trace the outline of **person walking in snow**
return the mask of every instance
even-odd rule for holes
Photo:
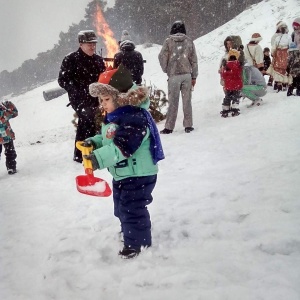
[[[115,54],[113,67],[114,69],[118,68],[121,63],[131,72],[132,79],[136,84],[140,85],[142,82],[142,76],[144,72],[144,64],[142,55],[139,51],[135,50],[135,45],[130,36],[127,30],[123,30],[121,38],[119,42],[120,46],[120,51]]]
[[[241,94],[242,96],[247,98],[251,100],[253,102],[247,107],[251,107],[257,105],[259,106],[262,102],[262,101],[261,97],[265,96],[267,92],[267,86],[264,78],[262,74],[256,67],[248,65],[248,63],[246,63],[243,69],[243,86]]]
[[[101,133],[86,140],[82,146],[93,146],[93,151],[86,158],[92,161],[93,170],[108,168],[113,177],[113,189],[114,213],[121,223],[121,229],[124,239],[124,247],[118,254],[123,258],[132,258],[136,256],[145,248],[150,247],[152,243],[151,232],[151,221],[147,206],[153,201],[152,192],[156,183],[158,170],[157,161],[164,159],[164,155],[158,130],[155,123],[147,109],[150,103],[147,88],[135,85],[132,80],[130,72],[121,64],[118,69],[109,70],[101,74],[98,82],[90,85],[90,94],[94,97],[99,97],[99,101],[106,113],[104,123],[101,128]]]
[[[264,68],[264,56],[262,48],[259,44],[259,43],[262,39],[261,35],[258,33],[254,33],[251,38],[249,42],[246,46],[244,50],[245,58],[249,65],[252,65],[256,67],[262,72],[263,72]]]
[[[233,49],[231,49],[228,54],[229,57],[227,62],[223,61],[224,65],[222,69],[221,76],[223,80],[224,84],[224,88],[225,96],[223,101],[222,106],[221,116],[224,118],[228,117],[229,112],[231,112],[232,116],[237,116],[240,114],[239,110],[239,106],[240,92],[242,88],[243,84],[242,77],[242,69],[243,63],[239,61],[240,55],[240,51]]]
[[[18,116],[18,111],[15,105],[10,101],[0,102],[0,157],[2,150],[2,144],[5,150],[4,154],[5,154],[6,158],[6,166],[8,174],[11,175],[15,174],[17,172],[16,165],[16,160],[17,156],[14,145],[13,140],[15,140],[15,135],[11,127],[9,120]]]
[[[270,66],[266,73],[273,77],[275,82],[274,89],[277,89],[278,92],[284,90],[287,84],[291,84],[289,78],[286,73],[287,64],[288,50],[289,44],[291,43],[291,39],[288,33],[288,28],[286,24],[282,21],[277,23],[277,31],[273,36],[271,40],[271,54],[273,58]]]
[[[158,56],[161,67],[164,73],[167,73],[168,77],[168,97],[169,104],[165,126],[165,128],[159,133],[164,134],[169,134],[173,132],[177,118],[180,92],[182,97],[184,118],[183,121],[183,125],[187,134],[194,130],[193,126],[192,105],[191,101],[192,93],[192,89],[195,85],[198,74],[198,64],[195,46],[191,38],[186,35],[186,31],[185,24],[181,21],[177,21],[172,25],[169,37],[166,39]]]
[[[289,96],[293,95],[293,91],[296,87],[296,95],[300,97],[300,51],[297,47],[296,43],[292,42],[289,47],[288,54],[289,52],[287,67],[287,74],[291,76],[293,80],[291,85],[288,87],[287,96]]]
[[[78,123],[75,141],[81,141],[96,133],[95,116],[98,106],[98,99],[90,95],[88,91],[89,84],[97,81],[101,73],[105,71],[105,65],[102,57],[95,53],[96,49],[97,38],[93,30],[86,30],[78,32],[79,49],[75,52],[68,54],[63,60],[60,70],[58,80],[59,85],[67,91],[68,93],[70,104],[75,111],[78,117]],[[80,163],[82,162],[81,152],[75,146],[73,160]]]

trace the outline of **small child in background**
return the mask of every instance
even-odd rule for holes
[[[231,116],[239,116],[240,112],[239,108],[240,92],[243,86],[242,75],[242,62],[239,60],[240,56],[240,51],[233,49],[231,49],[228,54],[228,61],[223,61],[223,68],[221,72],[221,76],[224,82],[224,90],[225,96],[223,100],[222,106],[221,117],[226,118],[231,111]]]
[[[265,47],[263,51],[264,57],[263,61],[264,63],[264,68],[262,72],[263,75],[268,75],[267,72],[266,72],[271,64],[270,49],[267,47]],[[272,76],[269,76],[268,84],[266,85],[271,86],[272,86],[273,82],[273,80]]]
[[[297,45],[293,42],[289,44],[288,55],[288,59],[287,68],[286,70],[288,75],[292,76],[293,80],[292,84],[288,87],[287,96],[292,96],[293,94],[293,90],[296,89],[296,95],[300,97],[300,51],[297,47]]]
[[[119,218],[124,239],[124,247],[118,254],[123,258],[134,258],[144,249],[152,245],[150,216],[147,206],[153,201],[152,192],[156,183],[158,170],[157,161],[164,159],[164,155],[158,130],[155,123],[147,109],[150,103],[148,95],[148,89],[144,87],[139,87],[132,81],[130,72],[121,64],[118,69],[106,71],[100,75],[98,83],[94,83],[89,86],[90,95],[97,97],[106,114],[101,130],[101,133],[85,140],[82,146],[90,145],[94,147],[90,155],[84,157],[92,162],[93,169],[107,169],[113,175],[113,187],[114,215]]]
[[[15,139],[15,135],[10,125],[9,120],[14,117],[18,116],[18,111],[14,104],[10,101],[0,102],[0,156],[2,151],[2,144],[5,150],[4,154],[5,154],[6,158],[6,167],[9,175],[15,174],[17,172],[16,167],[16,159],[17,155],[14,146],[13,140]]]

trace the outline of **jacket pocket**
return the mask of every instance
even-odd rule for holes
[[[134,174],[134,171],[132,167],[132,163],[129,162],[130,158],[121,161],[114,166],[115,172],[116,175],[122,177],[126,176],[130,176]]]

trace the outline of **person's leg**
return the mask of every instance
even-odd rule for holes
[[[153,200],[152,193],[156,183],[157,175],[154,176],[134,177],[129,178],[119,181],[121,192],[119,198],[119,217],[121,221],[124,235],[124,247],[134,249],[138,251],[140,250],[142,246],[147,247],[151,246],[152,242],[151,233],[151,222],[149,213],[147,207]]]
[[[11,170],[12,170],[11,172],[12,174],[16,172],[16,160],[17,156],[14,145],[13,140],[11,140],[11,141],[5,144],[4,143],[5,153],[4,151],[6,158],[6,167],[8,171]]]
[[[1,160],[2,148],[2,144],[0,144],[0,158]]]
[[[226,90],[224,90],[225,96],[223,100],[222,106],[221,117],[225,117],[224,118],[228,117],[228,113],[230,112],[231,104],[231,95],[232,91]]]
[[[232,91],[232,107],[231,105],[232,109],[231,109],[232,111],[232,116],[238,116],[240,114],[239,105],[240,95],[240,91],[238,90],[234,90],[236,91]]]
[[[191,93],[192,88],[191,79],[191,75],[189,74],[184,74],[186,75],[181,75],[182,79],[181,89],[182,99],[184,117],[183,122],[183,126],[186,128],[191,128],[193,125],[192,104],[191,103],[192,91]]]
[[[169,100],[168,98],[169,103],[167,115],[166,119],[165,128],[169,130],[173,130],[174,129],[177,117],[179,100],[179,96],[181,83],[181,79],[180,75],[176,76],[173,76],[169,77],[168,82],[168,92]]]
[[[260,100],[260,96],[261,97],[265,95],[266,95],[266,89],[264,86],[256,85],[244,85],[242,91],[242,95],[246,97],[254,102],[255,101]]]
[[[75,145],[73,161],[74,160],[78,162],[82,162],[82,154],[80,150],[76,148],[76,142],[79,141],[83,141],[87,138],[94,136],[96,133],[94,116],[93,116],[89,118],[87,117],[79,117],[78,119],[78,123],[75,140]]]

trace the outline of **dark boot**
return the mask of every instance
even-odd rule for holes
[[[293,86],[289,86],[288,90],[287,91],[287,96],[292,96],[293,94]]]
[[[137,257],[140,254],[140,250],[134,249],[127,246],[123,246],[125,247],[120,251],[119,251],[118,255],[119,254],[121,258],[125,259],[129,259]]]
[[[273,77],[270,76],[268,82],[269,83],[266,85],[271,86],[273,85]]]
[[[232,114],[232,117],[238,116],[240,114],[240,110],[238,108],[234,108],[230,111],[232,111],[231,116]]]
[[[161,131],[159,132],[162,134],[170,134],[174,131],[172,130],[170,130],[166,128],[165,128]]]
[[[281,83],[277,83],[277,92],[284,90],[283,89],[283,87]]]
[[[221,117],[226,118],[227,118],[230,111],[231,110],[223,110],[220,112],[221,116]]]
[[[279,89],[278,88],[278,83],[275,81],[273,88],[275,90]]]

